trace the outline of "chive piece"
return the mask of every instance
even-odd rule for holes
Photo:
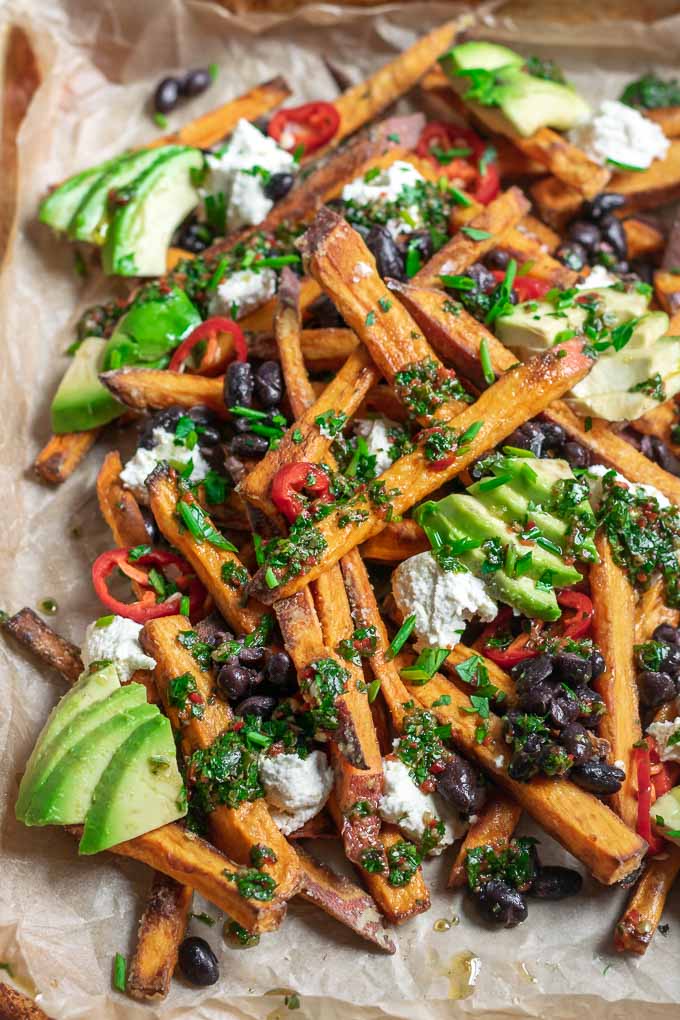
[[[373,703],[377,697],[381,687],[381,680],[377,678],[371,682],[368,688],[368,699],[369,703]]]
[[[480,492],[484,492],[492,490],[512,481],[513,476],[509,473],[504,473],[497,476],[491,477],[484,479],[478,483],[478,489]]]
[[[473,241],[480,241],[488,239],[493,236],[490,232],[477,228],[469,226],[465,226],[461,228],[461,233],[463,233]]]
[[[264,577],[265,583],[269,589],[273,589],[278,587],[279,583],[273,570],[271,566],[266,569]]]
[[[460,451],[463,447],[471,442],[477,435],[481,429],[484,423],[483,421],[475,421],[458,437],[458,450]]]
[[[411,614],[403,623],[394,637],[389,646],[386,653],[386,659],[391,660],[397,655],[410,636],[415,626],[416,619],[415,614]]]
[[[126,959],[121,953],[116,953],[114,959],[114,965],[113,984],[116,989],[121,992],[126,992],[127,976],[127,964]]]
[[[560,557],[562,556],[562,548],[544,536],[540,535],[536,539],[536,544],[543,549]]]
[[[488,346],[488,342],[486,337],[482,337],[480,344],[480,361],[485,382],[490,386],[495,380],[495,375]]]
[[[267,418],[267,414],[265,412],[239,405],[234,405],[228,409],[232,415],[253,420],[263,420]]]
[[[209,75],[212,81],[214,82],[218,76],[219,72],[219,68],[218,64],[213,62],[209,64],[208,71]],[[199,916],[198,914],[194,916]]]
[[[153,116],[154,123],[159,127],[163,129],[167,128],[168,124],[168,118],[163,114],[159,112],[155,112]]]
[[[462,191],[455,187],[449,188],[452,197],[455,203],[463,207],[470,207],[472,204],[472,200]]]
[[[224,255],[219,260],[214,272],[207,285],[207,291],[210,292],[215,291],[222,279],[228,263],[228,259],[226,255]]]
[[[366,325],[371,326],[375,324],[376,318],[374,311],[371,311],[366,315],[365,322]]]
[[[183,595],[180,600],[180,604],[179,609],[180,615],[189,616],[190,612],[190,599],[188,595]]]
[[[440,275],[440,279],[444,286],[453,289],[464,291],[472,291],[475,287],[475,282],[470,276],[464,275],[445,275]]]
[[[256,562],[259,567],[264,563],[264,557],[263,542],[262,538],[259,534],[253,533],[252,537],[255,557]]]

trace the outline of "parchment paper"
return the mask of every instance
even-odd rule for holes
[[[612,927],[625,902],[626,892],[602,888],[587,878],[582,896],[560,904],[531,902],[529,921],[513,931],[489,931],[477,922],[461,896],[445,892],[447,859],[426,865],[434,900],[431,911],[397,931],[398,955],[385,958],[308,905],[293,901],[283,928],[253,949],[239,952],[223,945],[220,922],[212,929],[193,921],[194,932],[210,939],[221,961],[221,983],[202,992],[177,982],[163,1005],[140,1006],[110,990],[111,964],[116,950],[128,955],[150,873],[141,866],[105,856],[78,862],[73,841],[59,830],[23,829],[12,818],[17,779],[38,731],[62,687],[3,641],[0,786],[4,814],[0,887],[0,961],[11,963],[19,985],[37,992],[40,1004],[56,1020],[249,1017],[283,1020],[283,994],[265,994],[284,987],[300,994],[300,1017],[352,1020],[388,1016],[413,1018],[538,1016],[566,1020],[589,1013],[593,1020],[634,1017],[643,1009],[646,1020],[678,1016],[678,897],[667,908],[670,935],[658,935],[642,960],[612,956]],[[344,12],[334,5],[312,5],[296,16],[236,16],[206,3],[171,0],[27,1],[5,4],[3,16],[26,26],[38,51],[44,79],[21,130],[19,212],[10,261],[0,285],[0,327],[4,352],[0,364],[0,493],[0,581],[3,607],[11,611],[53,596],[60,606],[53,625],[79,643],[86,623],[100,613],[89,583],[89,563],[111,542],[95,507],[94,482],[105,444],[58,490],[40,486],[27,469],[47,436],[49,400],[62,373],[75,311],[112,287],[95,277],[84,283],[72,271],[72,252],[35,222],[38,199],[51,182],[146,139],[155,132],[145,108],[156,81],[167,72],[216,61],[222,69],[216,87],[171,118],[172,127],[280,71],[288,77],[299,100],[333,96],[336,89],[320,58],[324,53],[357,80],[433,25],[459,11],[456,5],[405,3]],[[671,74],[680,57],[680,17],[663,19],[663,7],[657,22],[550,26],[528,17],[523,23],[485,16],[483,26],[490,37],[559,58],[591,99],[617,96],[622,82],[653,66]],[[460,983],[462,953],[475,954],[475,984]],[[567,856],[544,836],[541,850],[546,861],[560,862]],[[461,922],[443,934],[433,931],[434,921],[456,914]],[[121,445],[114,428],[109,443]]]

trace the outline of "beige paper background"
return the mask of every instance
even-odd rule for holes
[[[142,1007],[110,990],[111,961],[116,950],[128,954],[150,873],[143,867],[105,857],[78,863],[73,842],[59,830],[25,830],[14,822],[12,808],[18,777],[35,736],[61,687],[6,643],[1,643],[0,794],[3,813],[0,884],[0,961],[10,961],[23,987],[34,987],[45,1010],[56,1019],[136,1020],[140,1018],[284,1018],[283,996],[265,996],[271,989],[292,988],[301,996],[300,1017],[352,1020],[384,1016],[422,1018],[531,1016],[570,1020],[587,1012],[596,1020],[675,1018],[680,1007],[678,897],[673,898],[664,918],[672,927],[667,939],[658,935],[643,960],[612,956],[610,932],[627,896],[586,880],[583,896],[563,904],[531,903],[529,922],[512,931],[491,932],[478,924],[461,898],[445,892],[446,862],[438,860],[426,867],[433,894],[432,910],[397,932],[398,955],[386,959],[306,904],[294,902],[281,932],[265,937],[258,948],[239,952],[222,945],[220,929],[194,923],[195,933],[210,939],[221,959],[221,982],[209,990],[196,990],[176,981],[166,1003]],[[20,190],[16,231],[0,290],[0,604],[11,611],[53,596],[60,606],[53,624],[76,642],[99,609],[89,584],[89,563],[111,542],[95,508],[94,481],[104,446],[59,490],[40,486],[26,470],[47,435],[49,399],[66,363],[59,353],[68,345],[75,310],[111,288],[97,279],[84,283],[72,273],[72,252],[34,221],[38,199],[48,184],[149,137],[155,130],[143,108],[156,82],[165,72],[215,60],[222,70],[216,87],[170,119],[172,127],[279,71],[289,78],[298,100],[334,96],[335,88],[319,57],[324,53],[358,80],[428,28],[459,10],[453,3],[404,3],[344,12],[332,5],[313,4],[297,15],[232,15],[207,3],[173,0],[27,0],[0,4],[0,18],[24,24],[37,48],[44,78],[19,135]],[[652,66],[672,71],[680,56],[680,18],[661,17],[656,23],[551,27],[531,17],[518,24],[500,15],[483,19],[493,38],[559,55],[589,97],[617,96],[621,81]],[[482,962],[473,995],[463,1001],[452,1001],[447,972],[461,951],[472,951]],[[434,920],[459,912],[462,922],[443,934],[433,931]],[[545,859],[557,863],[566,856],[546,838]]]

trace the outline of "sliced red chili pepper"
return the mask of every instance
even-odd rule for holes
[[[513,290],[516,294],[519,301],[522,302],[530,300],[539,300],[544,297],[551,286],[545,281],[528,275],[524,276],[516,277],[513,284]],[[505,271],[501,270],[492,270],[493,275],[498,282],[502,282],[505,277]]]
[[[563,619],[563,631],[562,636],[563,640],[574,640],[584,637],[591,628],[594,610],[591,599],[583,593],[571,590],[567,590],[557,593],[557,601],[560,606],[576,610],[568,619]]]
[[[481,204],[486,205],[490,203],[499,193],[501,184],[499,168],[497,162],[493,161],[486,164],[486,168],[484,173],[480,175],[477,183],[472,193],[472,197]]]
[[[307,155],[323,146],[334,137],[340,127],[340,115],[333,103],[318,101],[305,104],[298,107],[281,109],[271,119],[268,126],[268,134],[287,150],[293,152],[298,146],[303,145],[303,154]]]
[[[316,498],[329,497],[329,479],[326,473],[316,465],[308,462],[297,462],[280,468],[272,480],[271,493],[273,503],[289,522],[294,521],[304,509],[304,503],[299,494],[303,491]]]
[[[513,616],[512,609],[508,607],[503,607],[497,616],[482,632],[479,639],[479,643],[482,654],[503,668],[507,669],[526,659],[535,657],[539,654],[536,650],[525,647],[532,636],[531,633],[523,632],[512,640],[506,648],[500,648],[489,646],[489,641],[506,628]]]
[[[416,147],[416,153],[427,160],[444,176],[451,180],[456,180],[463,184],[475,200],[483,204],[488,204],[500,192],[500,176],[497,162],[493,160],[484,160],[484,169],[480,174],[480,161],[487,147],[485,142],[474,130],[446,122],[431,122],[425,126]],[[458,156],[453,155],[454,150],[461,150],[462,154]]]
[[[233,335],[235,360],[245,362],[248,356],[248,350],[243,332],[236,322],[225,317],[216,316],[208,319],[198,325],[184,341],[175,349],[168,367],[172,371],[180,372],[185,361],[195,346],[202,341],[214,337],[219,333],[228,333]]]
[[[652,792],[652,787],[650,767],[650,754],[648,746],[634,747],[633,758],[636,766],[638,807],[637,822],[637,832],[649,845],[648,853],[653,854],[660,852],[664,845],[664,840],[654,833],[651,822]]]
[[[181,572],[176,582],[180,590],[164,602],[155,602],[153,590],[149,587],[138,601],[131,603],[122,602],[111,595],[106,584],[107,579],[115,569],[119,568],[130,577],[129,548],[119,548],[102,553],[94,562],[92,568],[92,579],[95,592],[102,603],[116,614],[142,624],[151,619],[176,614],[179,610],[179,602],[183,592],[189,594],[191,619],[199,613],[205,601],[206,592],[200,581],[192,576],[192,568],[181,556],[161,550],[154,550],[138,559],[135,563],[143,566],[162,568],[173,565],[179,568]],[[133,565],[133,579],[143,586],[148,586],[148,574]]]

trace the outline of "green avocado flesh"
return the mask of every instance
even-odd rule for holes
[[[123,413],[124,408],[99,381],[107,341],[97,337],[89,337],[84,340],[76,352],[57,390],[51,406],[52,431],[57,434],[89,430],[108,423]]]
[[[39,209],[39,220],[58,231],[64,231],[68,228],[74,214],[89,190],[102,174],[106,173],[119,162],[119,156],[71,177],[49,193],[41,203]]]

